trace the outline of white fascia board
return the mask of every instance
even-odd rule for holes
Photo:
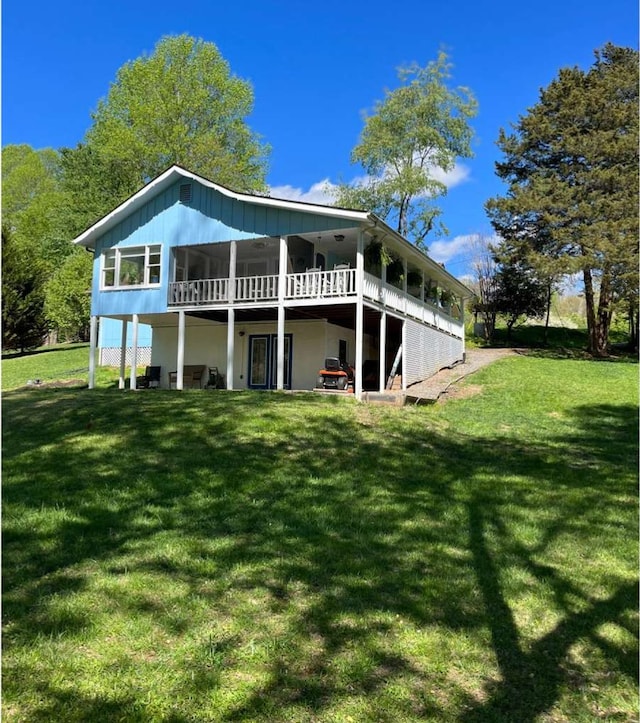
[[[240,201],[275,208],[327,216],[358,222],[366,221],[370,215],[364,212],[334,207],[260,196],[237,192],[215,183],[181,167],[174,165],[161,174],[73,240],[74,244],[89,246],[96,237],[104,233],[115,225],[124,217],[146,203],[149,197],[154,195],[170,185],[180,178],[190,179],[216,191],[227,197]]]

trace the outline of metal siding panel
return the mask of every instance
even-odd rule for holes
[[[256,215],[255,211],[255,207],[245,203],[243,225],[243,230],[246,232],[254,232],[256,228],[256,224],[255,219]]]
[[[120,350],[122,330],[122,320],[104,317],[100,319],[99,336],[99,347],[116,347]],[[138,324],[138,346],[142,346],[147,347],[152,345],[152,326],[145,324]],[[127,347],[132,344],[133,323],[128,323],[127,328]]]
[[[440,331],[411,320],[407,320],[407,346],[406,352],[407,385],[430,377],[442,368],[449,366],[462,359],[463,347],[463,341]]]
[[[241,202],[234,199],[232,203],[231,226],[236,229],[244,229],[244,204]]]
[[[267,211],[266,207],[255,207],[254,224],[254,228],[253,230],[257,232],[266,227]]]
[[[167,310],[167,291],[164,285],[158,288],[147,289],[100,291],[93,295],[92,304],[92,314],[100,316],[107,315],[124,315],[136,313],[161,313]]]

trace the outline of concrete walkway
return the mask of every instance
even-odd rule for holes
[[[363,401],[397,404],[425,404],[434,403],[453,385],[479,369],[502,358],[515,355],[517,350],[509,348],[502,349],[494,348],[477,348],[467,350],[464,363],[459,363],[452,367],[443,369],[428,379],[412,385],[405,391],[390,391],[382,394],[373,392],[363,392]]]

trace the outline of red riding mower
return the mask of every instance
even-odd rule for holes
[[[323,369],[319,370],[317,379],[316,388],[322,389],[344,391],[353,391],[354,373],[353,368],[338,358],[334,357],[325,358],[325,365]]]

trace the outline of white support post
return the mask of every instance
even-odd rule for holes
[[[379,392],[382,393],[386,390],[386,329],[387,315],[385,311],[382,311],[380,318],[380,329],[379,352]]]
[[[277,362],[276,387],[279,391],[284,389],[284,343],[285,321],[285,309],[284,305],[288,252],[287,236],[280,236],[278,296],[277,338]]]
[[[228,310],[227,337],[227,358],[226,381],[227,389],[232,391],[234,382],[234,366],[235,344],[235,311],[232,305]],[[228,300],[229,304],[233,305],[235,301],[236,291],[237,241],[231,241],[229,252],[229,277]]]
[[[184,310],[179,310],[178,315],[178,339],[177,358],[176,381],[176,390],[183,390],[184,386],[184,353],[186,329],[186,316]]]
[[[90,318],[90,334],[89,357],[88,388],[92,390],[95,386],[95,362],[97,342],[97,329],[98,317],[93,315]]]
[[[402,362],[401,366],[402,382],[401,387],[402,391],[406,391],[407,387],[407,359],[408,355],[407,338],[407,322],[405,318],[402,325]]]
[[[406,257],[403,260],[403,310],[406,315],[407,309],[407,305],[408,283],[408,263]]]
[[[138,342],[138,330],[139,318],[138,314],[132,314],[132,337],[130,373],[130,390],[136,390],[137,382],[137,364]]]
[[[424,269],[421,273],[421,288],[420,299],[422,304],[424,305],[425,299],[425,278]]]
[[[465,320],[465,296],[460,296],[460,319],[462,326],[462,346],[463,358],[467,357],[466,356],[466,343]]]
[[[237,242],[231,240],[230,244],[229,257],[229,277],[228,300],[229,304],[233,304],[235,300],[235,290],[237,254]]]
[[[127,328],[128,321],[124,318],[122,321],[121,348],[120,364],[119,383],[119,389],[124,389],[125,387],[126,354]]]
[[[233,390],[234,372],[235,337],[235,311],[231,306],[228,310],[227,339],[227,358],[226,381],[227,390]]]
[[[355,376],[355,393],[356,399],[361,400],[362,396],[362,376],[363,364],[364,322],[363,296],[364,276],[364,239],[362,230],[359,230],[357,240],[356,267],[356,331]]]

